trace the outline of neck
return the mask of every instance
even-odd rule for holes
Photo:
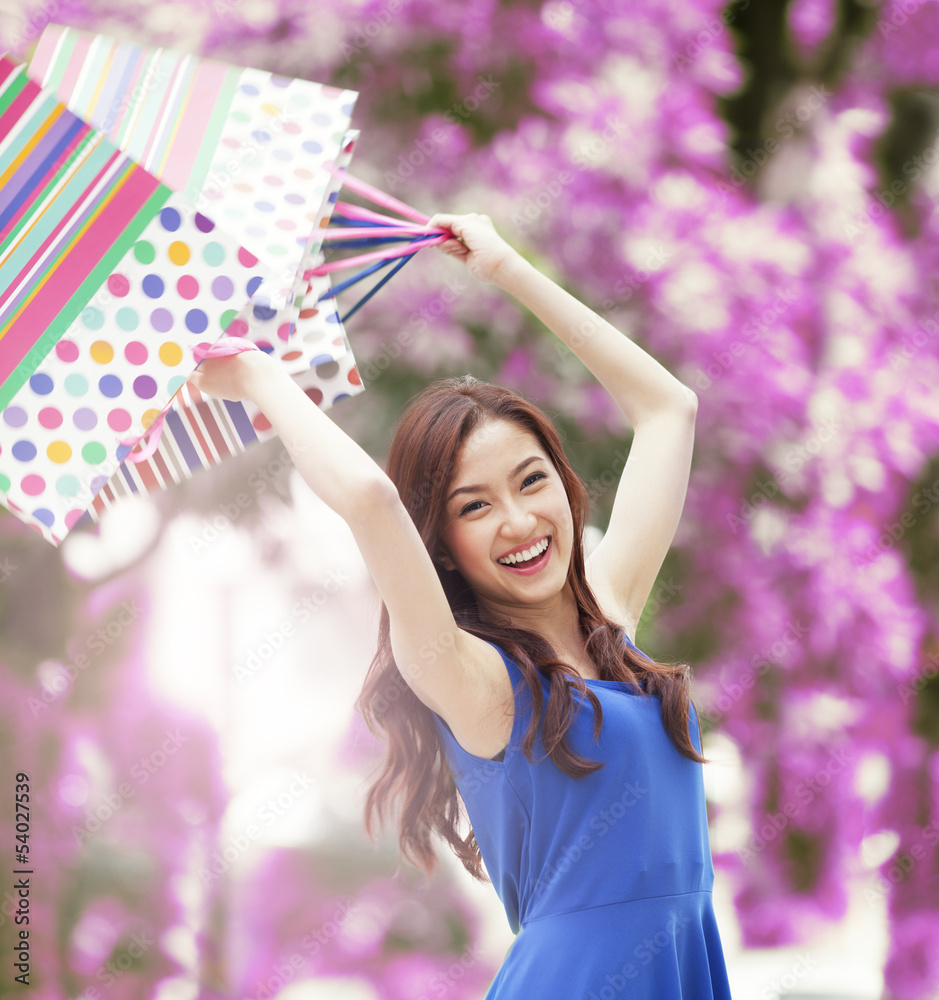
[[[507,618],[513,627],[537,632],[550,642],[559,656],[581,654],[584,644],[580,629],[577,605],[569,584],[565,583],[564,589],[543,605],[511,605],[479,600],[480,613],[483,620],[504,622]]]

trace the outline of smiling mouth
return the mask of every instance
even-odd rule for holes
[[[501,565],[509,569],[514,569],[518,570],[532,568],[539,566],[545,562],[550,551],[551,535],[546,537],[523,552],[507,556],[496,561]]]

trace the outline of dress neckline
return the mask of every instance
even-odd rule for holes
[[[634,689],[644,689],[644,682],[639,683],[616,680],[608,680],[596,678],[587,678],[580,675],[586,684],[594,684],[618,686],[623,686]],[[624,633],[624,637],[628,645],[638,652],[642,653],[635,645],[628,635]]]
[[[633,682],[629,682],[621,680],[612,680],[588,678],[582,678],[588,684],[614,685],[618,686],[623,685],[633,688],[641,687],[641,683]]]

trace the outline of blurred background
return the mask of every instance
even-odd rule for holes
[[[192,2],[25,0],[0,6],[0,48],[25,59],[46,23],[60,23],[357,90],[353,173],[424,211],[487,212],[512,245],[639,343],[699,394],[696,451],[684,517],[637,632],[640,649],[691,662],[702,720],[717,912],[735,996],[923,1000],[939,996],[939,217],[939,5],[933,0],[631,0],[373,0],[203,0]],[[349,530],[297,477],[275,439],[158,496],[125,501],[56,549],[10,514],[0,516],[0,686],[4,887],[0,889],[0,997],[25,994],[15,982],[15,775],[28,774],[32,798],[30,997],[51,998],[470,1000],[481,997],[513,938],[493,888],[472,881],[444,846],[432,880],[398,861],[393,827],[372,847],[361,824],[365,791],[382,752],[352,707],[374,649],[379,600]],[[592,538],[604,529],[631,429],[579,361],[507,296],[466,276],[458,263],[426,250],[347,323],[365,392],[335,403],[329,414],[383,463],[392,427],[408,398],[435,377],[466,373],[518,389],[550,412],[594,501]]]

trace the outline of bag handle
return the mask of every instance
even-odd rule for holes
[[[369,199],[381,207],[398,213],[417,225],[409,224],[391,216],[344,202],[337,202],[335,207],[344,214],[331,218],[341,226],[351,223],[352,233],[338,230],[328,230],[322,234],[324,240],[343,240],[345,246],[354,246],[358,241],[363,245],[374,245],[377,241],[399,244],[408,236],[404,246],[393,246],[344,259],[322,264],[310,271],[310,275],[323,275],[348,268],[401,257],[409,257],[424,247],[434,246],[453,238],[453,233],[444,227],[429,226],[429,217],[398,199],[349,174],[347,170],[330,163],[324,168],[333,175],[341,178],[343,186]],[[378,224],[371,227],[357,227],[356,222],[369,222]]]
[[[179,391],[178,389],[158,416],[141,435],[118,440],[119,445],[134,448],[139,443],[147,439],[143,447],[138,451],[132,451],[126,455],[124,460],[137,464],[150,458],[155,452],[161,439],[165,419]],[[254,342],[241,338],[222,335],[214,344],[207,346],[203,343],[191,346],[198,365],[205,358],[228,356],[251,350],[261,350]]]
[[[344,323],[407,263],[416,255],[412,253],[399,259],[387,274],[382,277],[357,303],[340,318],[340,322]],[[393,258],[381,261],[366,268],[358,274],[335,286],[318,298],[317,302],[330,298],[378,270],[389,265]]]
[[[344,259],[322,264],[309,271],[313,275],[323,275],[354,266],[369,264],[376,261],[387,260],[416,253],[416,249],[437,245],[453,238],[452,234],[448,233],[435,236],[431,234],[416,237],[408,242],[405,246],[394,246]],[[420,247],[414,247],[418,242]]]
[[[393,211],[425,226],[429,221],[429,217],[394,197],[351,175],[343,168],[339,168],[332,164],[326,164],[325,169],[334,175],[342,175],[342,185],[359,194],[380,206]]]

